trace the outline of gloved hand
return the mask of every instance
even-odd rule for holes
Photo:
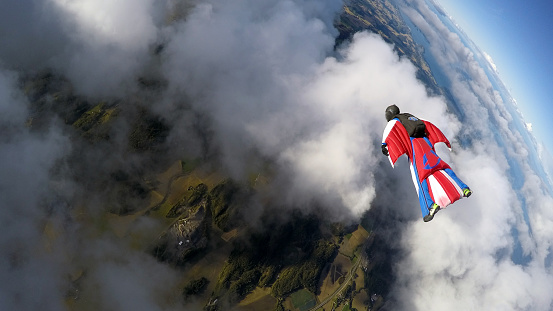
[[[388,149],[387,151],[387,146],[384,144],[382,144],[381,149],[382,149],[382,153],[386,156],[390,155],[389,154]]]

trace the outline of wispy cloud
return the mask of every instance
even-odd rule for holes
[[[485,58],[488,62],[491,68],[497,73],[498,73],[497,65],[495,63],[493,59],[488,53],[484,52],[483,53],[483,54]]]
[[[68,140],[56,127],[42,133],[31,133],[25,126],[28,116],[27,103],[23,94],[17,90],[17,75],[9,71],[0,71],[0,127],[3,133],[0,142],[0,196],[2,196],[0,222],[2,233],[0,240],[0,275],[2,280],[0,284],[0,308],[8,310],[13,309],[29,310],[34,309],[63,309],[61,300],[51,298],[59,296],[59,291],[63,290],[64,282],[63,278],[67,270],[64,264],[67,259],[60,258],[60,254],[46,251],[43,234],[45,220],[57,211],[56,197],[51,195],[52,179],[50,173],[53,167],[68,151]],[[35,289],[42,288],[41,292]]]

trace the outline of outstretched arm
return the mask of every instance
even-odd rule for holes
[[[397,160],[401,155],[406,154],[410,157],[412,156],[411,146],[411,142],[408,134],[401,122],[396,119],[392,119],[394,120],[389,121],[384,131],[382,141],[382,152],[389,157],[390,162],[393,167]]]
[[[451,145],[449,141],[441,131],[441,130],[431,123],[431,122],[427,121],[423,121],[425,124],[427,135],[427,137],[430,141],[432,145],[434,145],[439,142],[444,142],[447,146],[447,147],[451,149]]]

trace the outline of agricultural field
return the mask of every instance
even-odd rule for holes
[[[284,304],[285,308],[296,311],[307,311],[314,307],[317,303],[316,296],[307,289],[302,289],[290,295],[286,300]]]
[[[265,287],[263,288],[257,287],[239,303],[237,309],[240,311],[246,311],[267,310],[271,310],[276,306],[277,300],[271,295],[271,291],[270,287]]]

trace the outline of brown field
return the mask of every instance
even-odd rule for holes
[[[356,284],[356,286],[355,290],[359,290],[365,287],[364,286],[365,275],[362,270],[363,269],[358,269],[356,273],[356,276],[354,280]]]
[[[367,310],[368,306],[368,302],[370,298],[369,297],[369,296],[365,290],[361,290],[361,292],[357,293],[354,297],[352,305],[352,307],[358,310],[358,311],[362,311]]]
[[[342,275],[346,275],[352,267],[352,263],[350,259],[342,254],[338,254],[335,259],[331,265],[330,270],[323,281],[321,286],[320,293],[317,297],[318,301],[322,301],[334,293],[338,289],[340,285],[338,280]]]
[[[274,310],[277,300],[270,294],[272,289],[268,287],[266,288],[260,288],[258,287],[251,293],[245,297],[245,299],[240,302],[235,310],[242,311],[246,311],[269,310]]]
[[[180,288],[184,288],[187,283],[192,280],[196,280],[204,277],[209,280],[208,284],[202,295],[198,297],[198,301],[203,302],[204,305],[208,303],[211,294],[215,288],[220,272],[232,249],[232,245],[229,243],[223,245],[215,251],[211,251],[204,257],[186,269],[182,276],[183,281]]]
[[[168,183],[172,177],[182,172],[181,165],[181,161],[176,161],[165,171],[162,173],[157,175],[156,180],[162,184],[159,185],[159,189],[166,189]]]
[[[290,297],[287,297],[283,302],[283,306],[285,310],[298,311],[294,306]]]
[[[182,174],[181,161],[177,161],[164,172],[156,176],[154,183],[156,184],[156,190],[152,191],[150,197],[150,207],[160,203],[166,195],[166,202],[173,204],[177,203],[186,193],[191,185],[194,187],[201,183],[206,184],[210,190],[215,186],[224,180],[223,176],[216,173],[203,171],[198,169],[181,176],[178,175]],[[168,189],[170,193],[166,193]]]
[[[226,232],[221,235],[221,238],[226,242],[230,241],[232,239],[238,235],[238,229],[233,229],[232,231]]]
[[[352,233],[349,239],[343,242],[342,246],[340,248],[340,252],[344,254],[349,257],[353,257],[360,246],[362,246],[369,236],[369,234],[362,226],[358,226],[357,230]]]
[[[149,205],[147,206],[153,206],[157,204],[163,200],[164,195],[159,192],[156,190],[152,191],[151,190],[149,197]]]

